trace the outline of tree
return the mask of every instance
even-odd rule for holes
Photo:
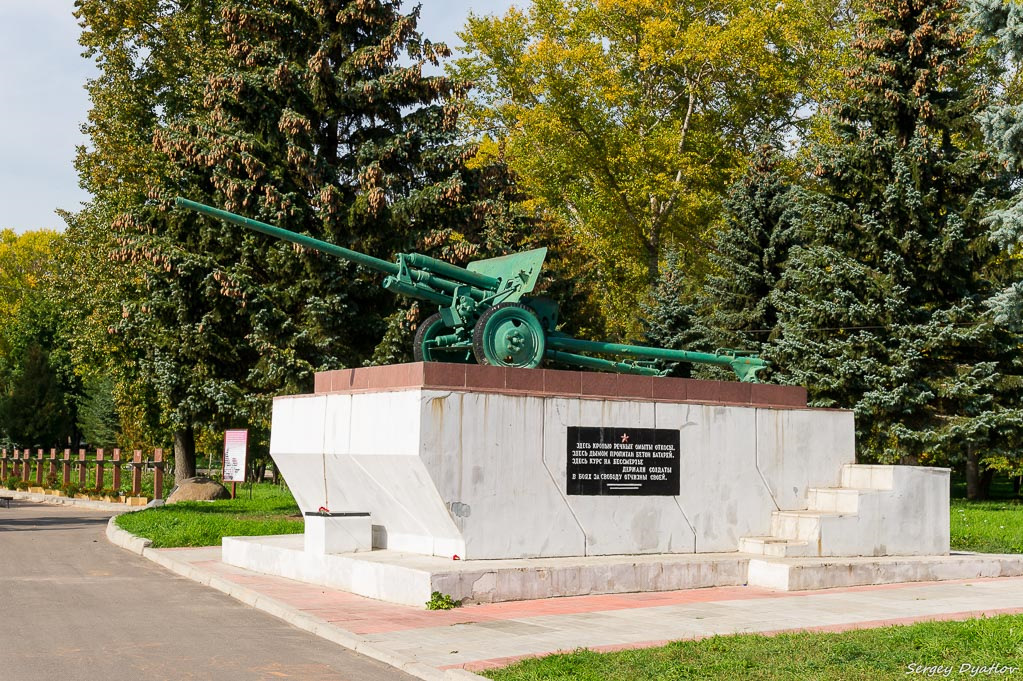
[[[970,10],[969,19],[990,47],[990,56],[1005,67],[1000,96],[980,113],[980,120],[986,139],[995,151],[997,159],[1011,172],[1018,176],[1023,166],[1023,107],[1020,101],[1020,66],[1023,61],[1023,37],[1017,27],[1023,24],[1023,10],[1018,3],[995,0],[972,0],[968,3]],[[1010,254],[1017,255],[1023,239],[1023,190],[1018,190],[987,218],[993,229],[993,236],[997,243]],[[1009,325],[1018,330],[1023,322],[1023,281],[1012,281],[990,301],[998,323]]]
[[[832,22],[837,2],[674,3],[661,0],[535,0],[526,12],[513,7],[504,17],[471,17],[463,33],[467,53],[452,72],[478,85],[474,125],[491,153],[506,153],[512,168],[520,174],[525,190],[571,227],[577,245],[593,262],[604,284],[603,307],[618,333],[634,333],[635,307],[657,276],[664,244],[674,244],[688,272],[701,273],[720,206],[721,190],[759,140],[788,134],[806,109],[816,78],[826,79],[835,39]]]
[[[36,343],[27,348],[19,371],[12,381],[10,392],[0,399],[0,418],[6,438],[13,443],[35,447],[49,447],[67,445],[74,432],[74,417],[72,409],[65,399],[65,392],[57,375],[50,363],[48,353]]]
[[[100,75],[88,83],[91,107],[85,129],[91,143],[79,149],[76,165],[82,185],[95,197],[88,209],[70,219],[75,240],[87,249],[68,257],[84,280],[97,283],[95,295],[79,287],[77,291],[88,325],[84,341],[77,346],[80,357],[106,357],[113,366],[125,415],[137,416],[149,412],[148,396],[158,399],[164,427],[174,433],[175,473],[183,478],[194,474],[194,428],[203,407],[215,409],[218,395],[189,394],[182,386],[196,386],[219,367],[233,368],[230,353],[197,363],[194,348],[203,343],[201,320],[196,318],[187,298],[178,299],[178,318],[166,327],[135,323],[151,309],[145,302],[169,263],[159,247],[166,235],[155,233],[141,249],[131,239],[140,207],[147,205],[149,189],[167,180],[169,164],[153,147],[154,132],[189,111],[201,107],[206,80],[226,56],[219,26],[221,1],[159,2],[152,0],[80,0],[75,13],[84,28],[80,38],[86,55],[96,60]],[[204,293],[195,289],[193,301]],[[103,262],[94,263],[94,252]]]
[[[771,295],[781,280],[792,238],[791,223],[793,219],[792,182],[783,170],[784,160],[779,151],[769,146],[756,152],[747,171],[730,189],[724,203],[725,225],[718,237],[716,248],[709,256],[711,268],[700,294],[703,323],[710,333],[711,346],[770,353],[770,343],[778,336],[778,313]]]
[[[85,384],[83,398],[78,410],[78,427],[85,441],[94,447],[111,448],[118,445],[118,421],[113,380],[107,376],[97,376]]]
[[[658,277],[652,289],[650,301],[641,303],[647,326],[645,341],[653,346],[679,350],[705,351],[713,350],[707,344],[708,331],[702,324],[696,304],[692,281],[685,276],[681,258],[676,250],[668,250],[664,265],[660,268]],[[693,366],[687,362],[663,363],[671,367],[670,376],[689,378],[694,375]]]
[[[74,436],[74,403],[79,387],[70,365],[67,350],[68,333],[60,318],[60,301],[54,294],[54,288],[61,275],[55,257],[61,237],[57,233],[45,230],[17,235],[12,230],[4,230],[0,235],[0,317],[5,321],[0,330],[0,430],[8,441],[25,445],[41,446],[66,445]]]
[[[982,304],[1005,273],[991,246],[982,220],[987,204],[1005,188],[1004,178],[982,149],[973,113],[986,96],[981,69],[953,0],[871,0],[852,47],[855,66],[848,70],[849,85],[832,117],[833,139],[820,144],[810,155],[820,186],[793,195],[798,211],[793,225],[804,242],[793,247],[780,285],[774,290],[782,331],[775,354],[784,379],[807,385],[815,405],[852,407],[857,415],[857,447],[862,458],[887,462],[908,460],[966,463],[969,496],[982,496],[980,456],[1012,453],[1020,440],[1015,338],[992,323]]]
[[[175,443],[176,473],[185,476],[193,471],[197,430],[246,424],[257,442],[267,439],[270,395],[310,389],[313,371],[397,358],[394,341],[409,333],[421,314],[417,307],[400,308],[390,293],[381,290],[378,277],[347,263],[171,207],[170,198],[186,196],[387,259],[397,251],[418,250],[458,262],[529,245],[536,236],[526,213],[508,211],[515,180],[500,161],[473,161],[474,149],[461,143],[456,126],[465,87],[442,76],[423,76],[424,65],[438,65],[448,48],[423,39],[416,30],[418,10],[406,15],[395,1],[288,3],[219,1],[202,3],[122,4],[132,19],[112,29],[103,3],[85,2],[80,12],[90,29],[84,39],[108,70],[96,81],[91,129],[98,142],[79,158],[84,175],[98,185],[97,215],[112,216],[112,256],[133,274],[120,288],[120,309],[108,316],[110,335],[121,339],[158,398]],[[130,98],[151,144],[143,163],[122,156],[115,140],[123,133],[117,97]]]

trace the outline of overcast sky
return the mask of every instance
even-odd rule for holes
[[[64,224],[54,211],[59,208],[74,211],[89,197],[79,186],[73,163],[76,146],[85,143],[79,129],[85,119],[89,104],[84,88],[85,80],[96,74],[90,62],[81,57],[81,49],[77,42],[79,28],[72,13],[75,0],[0,0],[0,228],[12,228],[19,232],[42,228],[62,229]],[[460,44],[454,34],[462,25],[470,10],[478,14],[500,13],[513,4],[528,4],[522,0],[422,0],[421,31],[429,39],[447,41],[452,48]]]

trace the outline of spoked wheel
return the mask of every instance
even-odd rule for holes
[[[444,324],[440,313],[435,313],[419,324],[414,338],[413,349],[413,354],[415,361],[420,362],[426,361],[460,363],[469,363],[473,361],[472,353],[466,348],[441,348],[427,345],[427,341],[432,341],[438,337],[451,333],[451,329]]]
[[[502,303],[487,310],[478,320],[473,331],[473,353],[478,364],[509,367],[532,368],[539,366],[543,359],[546,346],[544,331],[538,318],[528,306],[520,303]]]

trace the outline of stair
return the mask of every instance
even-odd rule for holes
[[[809,542],[785,539],[769,536],[765,537],[744,537],[739,540],[739,552],[761,556],[774,557],[795,557],[809,555]]]
[[[806,509],[779,510],[772,513],[769,536],[746,537],[739,539],[739,552],[768,557],[851,556],[861,555],[877,556],[903,550],[901,545],[913,545],[904,538],[899,519],[920,513],[913,507],[921,493],[925,498],[931,490],[928,473],[909,467],[847,464],[842,467],[839,487],[808,488],[806,494]],[[910,491],[898,489],[901,485]]]

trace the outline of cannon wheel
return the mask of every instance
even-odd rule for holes
[[[485,365],[526,368],[535,368],[542,362],[546,347],[545,333],[541,324],[535,313],[525,304],[508,302],[497,305],[487,310],[476,323],[473,332],[473,350],[477,363]]]
[[[465,348],[461,348],[446,350],[426,346],[425,343],[451,331],[444,323],[440,313],[435,313],[421,322],[417,328],[414,339],[413,350],[414,360],[418,362],[429,361],[441,361],[455,363],[470,363],[473,359],[470,351]]]

